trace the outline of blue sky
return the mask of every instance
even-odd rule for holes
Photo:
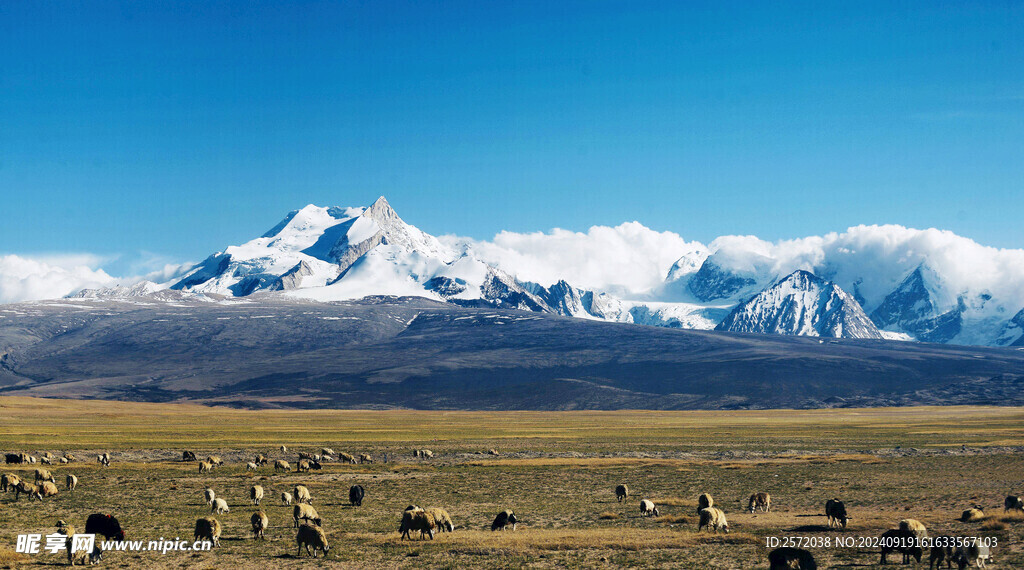
[[[183,262],[259,235],[291,210],[306,205],[366,205],[383,193],[406,220],[429,232],[488,238],[500,230],[584,229],[632,220],[706,242],[722,234],[754,234],[772,240],[843,230],[850,225],[880,223],[948,229],[988,245],[1024,248],[1024,2],[758,3],[518,2],[118,3],[0,2],[0,255],[70,252],[137,255],[141,250]]]

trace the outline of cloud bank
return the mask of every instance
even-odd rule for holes
[[[0,303],[58,298],[83,288],[93,288],[113,285],[118,281],[97,267],[104,261],[101,257],[85,254],[27,257],[16,255],[0,255]]]
[[[990,295],[1007,310],[1019,310],[1024,304],[1024,249],[1002,249],[985,246],[949,231],[934,229],[919,230],[898,225],[861,225],[830,234],[771,242],[752,236],[729,235],[718,237],[707,245],[686,239],[673,232],[656,232],[635,221],[614,227],[593,226],[586,233],[555,229],[548,232],[519,233],[502,231],[489,241],[447,236],[441,238],[451,245],[461,247],[523,280],[549,285],[562,278],[577,287],[604,291],[626,297],[644,297],[657,292],[672,265],[685,253],[707,248],[720,266],[757,277],[762,284],[802,268],[832,280],[852,293],[855,283],[869,312],[918,265],[924,264],[943,278],[935,293],[945,304],[956,304],[958,296]]]
[[[663,283],[671,266],[686,252],[703,245],[686,240],[676,233],[652,230],[635,221],[613,227],[594,226],[584,233],[555,228],[549,232],[521,233],[502,231],[490,241],[480,241],[452,236],[441,236],[441,240],[454,247],[464,248],[475,256],[525,281],[549,285],[563,279],[577,287],[600,290],[615,294],[638,294],[651,291]]]

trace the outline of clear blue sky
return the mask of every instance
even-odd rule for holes
[[[302,205],[364,205],[385,194],[403,217],[427,231],[488,238],[499,230],[577,229],[632,220],[704,241],[733,232],[775,239],[824,233],[864,222],[950,229],[989,245],[1024,248],[1024,2],[741,2],[389,2],[267,3],[242,2],[0,2],[0,253],[87,252],[106,254],[146,250],[186,261],[256,236]]]

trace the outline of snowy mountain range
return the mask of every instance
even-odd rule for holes
[[[366,209],[310,206],[292,212],[263,236],[216,253],[169,282],[78,292],[76,296],[134,296],[168,289],[188,295],[219,295],[242,297],[262,292],[321,301],[357,299],[372,295],[417,296],[463,306],[519,309],[581,318],[679,328],[844,338],[881,338],[995,346],[1024,345],[1024,297],[1019,287],[1024,271],[1024,251],[986,248],[947,232],[908,229],[895,226],[859,226],[844,233],[771,244],[748,236],[726,236],[708,245],[689,243],[655,287],[635,292],[580,286],[563,277],[552,283],[533,282],[526,268],[468,240],[432,236],[403,221],[382,196]],[[988,265],[963,270],[965,254],[957,239],[984,251],[969,261]],[[600,262],[581,258],[580,264]]]

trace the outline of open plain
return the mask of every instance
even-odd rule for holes
[[[998,538],[990,568],[1024,567],[1024,516],[1002,511],[1006,494],[1024,494],[1024,408],[938,407],[826,410],[515,412],[244,410],[184,405],[0,397],[0,448],[6,453],[76,455],[76,462],[51,465],[61,493],[40,501],[0,494],[0,567],[65,565],[64,554],[22,555],[14,552],[17,534],[50,533],[60,518],[81,529],[89,513],[115,513],[131,540],[191,539],[195,520],[210,513],[202,492],[209,487],[228,502],[231,512],[216,516],[223,526],[222,545],[211,552],[105,552],[102,566],[120,568],[304,567],[311,561],[297,557],[291,507],[281,505],[280,494],[301,483],[309,488],[330,543],[329,565],[343,567],[430,567],[434,568],[569,567],[767,568],[768,538],[809,537],[833,546],[810,549],[822,567],[869,568],[879,563],[878,548],[836,547],[835,541],[876,537],[906,517],[923,521],[930,533]],[[456,530],[430,540],[401,540],[397,531],[402,511],[408,504],[445,507],[451,514]],[[294,473],[298,451],[316,453],[322,448],[373,456],[374,464],[325,463],[320,471]],[[697,533],[696,498],[709,492],[728,517],[731,533]],[[248,490],[255,483],[267,489],[261,507],[271,519],[265,541],[251,539]],[[828,529],[823,506],[833,496],[844,500],[852,518],[846,530]],[[200,475],[197,463],[180,461],[184,450],[223,457],[225,465]],[[496,512],[512,508],[521,520],[517,531],[490,532]],[[748,513],[746,499],[759,490],[772,494],[772,512]],[[960,513],[976,503],[984,507],[984,521],[960,523]],[[349,506],[347,489],[356,483],[367,490],[361,507]],[[639,499],[651,498],[660,508],[659,517],[640,517]],[[2,471],[31,479],[35,465],[2,465]],[[260,452],[271,462],[250,473],[245,466]],[[79,489],[68,493],[63,482],[68,472],[79,476]],[[630,498],[617,503],[614,488],[628,484]],[[291,462],[290,473],[274,472],[276,458]],[[432,459],[413,458],[413,449],[431,449]],[[110,452],[111,467],[98,465],[96,454]]]

